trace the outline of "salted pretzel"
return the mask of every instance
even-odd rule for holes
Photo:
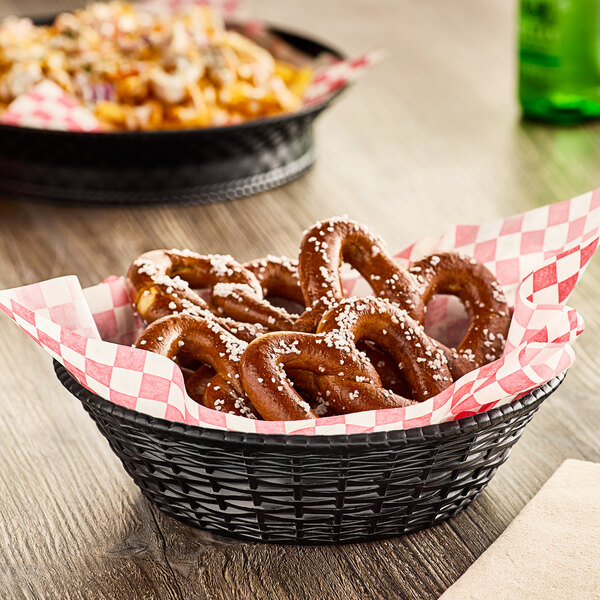
[[[314,332],[322,315],[345,297],[340,275],[340,270],[343,262],[347,262],[361,274],[371,286],[376,296],[390,299],[408,312],[410,316],[422,323],[426,311],[420,299],[420,291],[415,279],[388,254],[383,241],[368,230],[365,226],[344,217],[334,217],[325,221],[319,222],[304,233],[300,246],[299,261],[299,279],[307,309],[297,322],[295,330]]]
[[[453,382],[445,355],[426,334],[423,327],[403,310],[386,300],[372,297],[351,297],[343,300],[325,314],[318,325],[317,333],[335,332],[355,344],[361,340],[370,340],[392,357],[400,367],[403,375],[409,386],[414,401],[421,402],[441,392]]]
[[[210,288],[220,283],[243,284],[254,290],[258,295],[262,295],[260,284],[253,275],[228,255],[202,255],[185,250],[156,250],[144,254],[134,260],[129,269],[127,277],[127,284],[130,296],[137,311],[144,320],[149,323],[170,314],[193,314],[207,318],[212,315],[211,306],[193,289]],[[249,341],[266,330],[257,323],[244,323],[227,318],[220,318],[216,321],[228,331],[240,338]]]
[[[298,274],[298,261],[290,258],[269,255],[264,258],[248,262],[242,266],[248,270],[257,278],[263,290],[263,294],[265,298],[273,296],[285,299],[304,306],[304,299],[300,285]]]
[[[256,323],[268,330],[274,331],[287,330],[291,329],[296,319],[283,308],[274,306],[260,295],[260,297],[249,285],[241,284],[222,283],[214,286],[211,293],[211,304],[215,306],[220,313],[240,321]]]
[[[184,377],[186,390],[189,396],[198,403],[202,403],[202,398],[210,381],[216,374],[214,370],[207,365],[202,364],[194,369],[185,368],[180,363],[180,367]]]
[[[489,270],[474,258],[454,252],[446,252],[431,255],[414,263],[409,270],[419,285],[421,300],[424,306],[437,294],[454,295],[460,299],[470,317],[470,325],[462,340],[455,348],[449,349],[440,345],[445,351],[454,379],[457,379],[466,373],[494,361],[502,356],[511,319],[509,307],[501,287]]]
[[[302,289],[308,308],[293,328],[303,331],[314,331],[327,307],[331,308],[344,297],[339,271],[343,261],[350,263],[370,284],[376,296],[386,298],[406,310],[409,316],[424,325],[427,304],[436,293],[456,295],[463,303],[471,319],[469,329],[460,344],[454,349],[444,348],[455,379],[472,370],[497,359],[502,355],[511,317],[507,302],[500,286],[488,269],[476,259],[452,252],[434,254],[415,263],[408,271],[399,266],[387,253],[382,242],[363,226],[348,219],[336,217],[316,224],[304,234],[299,255],[299,275]]]
[[[239,373],[239,361],[248,344],[237,338],[218,324],[214,318],[204,318],[187,314],[166,316],[153,322],[143,332],[135,343],[136,347],[160,354],[176,361],[182,358],[191,359],[209,366],[214,370],[215,374],[207,384],[201,399],[202,404],[219,411],[255,418],[257,414],[244,392]]]
[[[370,282],[375,293],[385,297],[392,296],[410,306],[417,302],[416,289],[403,298],[400,293],[401,285],[406,284],[410,287],[411,280],[387,254],[384,242],[364,226],[342,217],[335,217],[315,225],[305,232],[300,249],[300,258],[303,268],[303,290],[308,309],[295,324],[294,330],[314,332],[323,313],[344,297],[344,293],[339,272],[343,261],[347,261],[354,267]],[[359,349],[366,353],[379,374],[386,388],[401,394],[407,391],[404,381],[394,361],[380,350],[367,342],[359,344]],[[390,275],[382,278],[378,268]]]
[[[421,259],[405,270],[387,252],[384,243],[364,226],[339,216],[317,224],[303,235],[298,262],[271,256],[242,265],[229,256],[202,255],[187,251],[157,251],[142,255],[131,265],[128,275],[129,293],[139,313],[150,324],[136,345],[168,356],[181,365],[189,396],[214,409],[269,420],[296,420],[328,415],[407,406],[435,396],[464,374],[501,357],[512,316],[499,284],[481,262],[456,252],[437,253]],[[424,328],[428,302],[439,293],[459,297],[471,319],[462,341],[451,349],[427,335]],[[371,286],[376,297],[346,298],[339,274],[343,261],[356,268]],[[300,316],[270,302],[275,296],[306,309]],[[194,290],[208,289],[208,302]]]
[[[398,396],[382,387],[380,378],[374,368],[347,338],[335,332],[319,335],[300,332],[273,332],[265,335],[251,342],[243,353],[240,363],[240,373],[243,385],[256,410],[267,420],[296,420],[316,418],[317,414],[295,389],[286,371],[292,369],[313,372],[318,390],[335,413],[342,414],[367,410],[406,406],[414,402]]]
[[[410,397],[411,391],[399,365],[391,356],[384,351],[380,349],[371,341],[364,339],[356,343],[357,349],[364,353],[376,370],[381,380],[383,387],[401,396]]]
[[[285,371],[295,389],[304,400],[306,400],[318,417],[328,416],[336,414],[329,406],[329,404],[317,386],[315,376],[311,371],[290,368]]]
[[[269,255],[264,258],[244,263],[244,267],[254,274],[263,289],[263,294],[265,298],[275,297],[288,303],[304,308],[305,304],[298,276],[298,260],[282,256]],[[313,374],[308,371],[290,369],[288,373],[295,387],[312,406],[319,416],[323,416],[328,413],[327,404],[316,386]],[[299,315],[286,311],[287,323],[279,329],[283,330],[292,328]]]
[[[242,284],[222,283],[213,287],[211,297],[211,303],[218,308],[220,312],[240,321],[257,322],[271,331],[290,330],[293,326],[298,316],[291,313],[283,307],[275,306],[269,302],[268,297],[275,296],[304,306],[302,294],[299,284],[296,261],[283,257],[268,256],[245,264],[242,266],[253,274],[261,286],[262,294],[258,295],[255,290],[250,286]]]

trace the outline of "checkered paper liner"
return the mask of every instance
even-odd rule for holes
[[[184,12],[194,6],[209,6],[213,8],[226,18],[238,18],[245,12],[243,4],[240,0],[139,0],[137,3],[138,6],[148,11],[160,14],[170,14],[180,12]]]
[[[338,60],[331,55],[317,57],[312,60],[291,46],[280,37],[270,33],[259,20],[245,20],[241,27],[245,35],[267,48],[277,56],[298,65],[306,64],[315,68],[315,74],[303,97],[303,108],[311,108],[326,103],[335,93],[350,83],[355,81],[386,57],[382,50],[375,50],[350,59]],[[101,132],[101,127],[93,112],[51,80],[43,80],[26,93],[19,96],[10,104],[0,118],[0,123],[15,126],[77,132]],[[236,0],[147,0],[139,4],[148,10],[160,13],[183,11],[193,5],[211,5],[227,19],[240,19],[243,12],[240,2]],[[84,86],[85,95],[94,98],[98,91]],[[109,98],[111,87],[108,83],[101,92]]]
[[[316,106],[325,102],[336,92],[358,79],[385,59],[387,53],[380,49],[375,49],[356,57],[342,60],[338,60],[316,71],[314,76],[303,97],[303,106],[308,107]]]
[[[571,344],[583,330],[583,321],[579,314],[565,303],[597,248],[600,225],[600,189],[570,200],[478,226],[454,225],[438,240],[424,240],[410,245],[396,255],[400,263],[407,265],[414,260],[435,251],[456,250],[478,258],[498,277],[503,287],[514,299],[514,311],[504,356],[495,362],[467,374],[434,398],[406,408],[362,412],[313,420],[280,422],[258,421],[214,411],[197,404],[187,396],[181,371],[170,359],[131,346],[143,325],[132,308],[122,278],[114,276],[102,283],[84,290],[74,275],[0,292],[0,309],[55,359],[64,365],[82,385],[111,402],[157,417],[193,425],[247,432],[323,435],[392,430],[439,423],[482,412],[510,402],[566,370],[575,360]],[[441,297],[433,310],[432,328],[447,333],[447,323],[462,321],[445,297]],[[344,279],[346,292],[356,294],[371,293],[364,280],[351,276]]]
[[[100,131],[99,123],[94,114],[87,108],[83,106],[74,98],[65,92],[55,82],[48,80],[44,80],[37,84],[28,92],[16,98],[7,108],[0,118],[0,123],[15,126],[54,130],[84,132],[95,132]]]

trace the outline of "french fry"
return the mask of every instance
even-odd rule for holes
[[[96,117],[101,121],[107,121],[115,125],[125,125],[126,119],[126,113],[125,108],[116,102],[106,101],[96,103],[95,110]]]
[[[297,78],[297,70],[290,64],[276,59],[275,64],[275,75],[279,76],[286,84],[288,84]]]
[[[123,101],[133,103],[140,101],[147,98],[149,91],[147,82],[141,79],[139,75],[130,75],[115,82],[115,86],[118,97]]]
[[[103,128],[110,130],[141,130],[220,126],[297,110],[313,75],[311,69],[275,59],[266,49],[236,31],[225,29],[221,16],[208,6],[192,6],[184,13],[161,15],[145,12],[132,3],[116,0],[105,4],[97,3],[71,13],[62,13],[51,26],[35,26],[26,20],[16,18],[0,20],[0,100],[7,106],[20,92],[22,78],[11,86],[16,70],[26,64],[41,77],[49,77],[95,112]]]
[[[314,74],[313,70],[309,67],[302,67],[296,72],[292,81],[286,82],[288,88],[297,98],[302,99],[306,90],[312,81]]]

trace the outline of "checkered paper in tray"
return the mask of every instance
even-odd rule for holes
[[[312,60],[289,45],[283,39],[268,32],[260,21],[243,19],[242,29],[244,34],[266,47],[278,57],[299,64],[310,64],[315,70],[314,77],[305,92],[303,99],[303,107],[310,108],[325,103],[338,91],[346,85],[355,81],[385,58],[385,53],[380,50],[373,50],[353,58],[338,60],[330,55],[318,57]],[[101,132],[101,127],[92,110],[67,93],[51,80],[43,80],[26,93],[17,97],[0,117],[0,123],[7,125],[43,129],[79,132]],[[183,11],[193,5],[211,5],[227,19],[241,21],[244,13],[241,3],[235,0],[146,0],[139,4],[152,12],[165,13]]]
[[[149,11],[161,14],[167,14],[179,12],[183,12],[194,6],[211,6],[226,18],[239,18],[244,10],[243,3],[238,0],[139,0],[137,5]]]
[[[84,132],[95,132],[100,131],[100,126],[93,112],[82,105],[74,98],[65,92],[55,82],[48,80],[43,80],[26,93],[16,98],[7,108],[0,118],[1,124],[42,129]]]
[[[130,346],[143,326],[131,307],[122,278],[114,276],[99,285],[82,290],[75,275],[0,292],[0,308],[44,349],[67,368],[86,388],[115,403],[150,415],[188,424],[248,432],[320,435],[392,430],[439,423],[474,414],[508,403],[567,369],[575,360],[571,344],[583,330],[582,317],[565,303],[597,248],[600,223],[600,190],[570,200],[481,225],[455,225],[437,240],[426,239],[412,244],[396,255],[403,265],[432,252],[453,249],[478,258],[496,275],[509,297],[514,298],[514,312],[504,356],[493,363],[467,374],[436,397],[407,408],[372,411],[305,421],[285,422],[256,421],[211,410],[197,404],[186,395],[182,374],[172,360]],[[446,298],[442,297],[428,312],[433,321],[428,326],[444,335],[452,334],[453,325],[462,321]],[[359,278],[345,277],[346,292],[356,294],[370,293],[367,284]]]

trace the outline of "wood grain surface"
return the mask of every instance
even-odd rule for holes
[[[87,209],[57,208],[0,201],[0,289],[67,274],[78,274],[83,285],[90,285],[113,273],[122,275],[131,259],[146,250],[158,247],[189,247],[205,252],[228,252],[243,261],[269,253],[295,254],[301,230],[319,218],[346,213],[379,231],[394,249],[426,235],[438,235],[452,222],[481,222],[571,197],[600,185],[600,125],[558,128],[520,122],[515,99],[515,4],[493,0],[427,0],[295,0],[255,0],[252,13],[272,22],[309,32],[351,53],[382,46],[390,53],[387,61],[351,89],[317,124],[319,162],[308,175],[282,189],[226,204],[187,208]],[[5,599],[292,599],[437,598],[494,540],[566,457],[600,461],[600,425],[598,359],[600,348],[600,310],[597,300],[600,260],[595,260],[571,300],[586,318],[587,331],[577,346],[578,360],[561,389],[543,405],[512,454],[483,494],[458,517],[421,533],[378,543],[313,548],[235,543],[186,527],[157,512],[134,486],[81,406],[61,388],[52,371],[49,358],[7,319],[0,319],[0,593]],[[0,0],[0,13],[46,13],[77,6],[70,0]]]

